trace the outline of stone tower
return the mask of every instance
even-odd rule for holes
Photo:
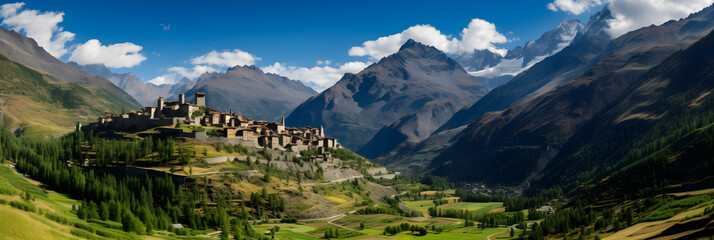
[[[157,101],[157,110],[159,115],[160,115],[164,107],[164,99],[163,97],[159,97]]]
[[[321,125],[319,129],[320,133],[319,132],[320,136],[321,137],[325,137],[324,127]]]
[[[178,97],[179,104],[184,104],[185,102],[184,93],[180,93]]]
[[[285,118],[286,117],[282,116],[281,121],[281,125],[284,126],[285,126]]]
[[[205,103],[205,93],[200,92],[196,92],[195,95],[195,99],[196,103],[195,104],[199,106],[206,106]]]

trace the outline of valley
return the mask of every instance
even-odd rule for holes
[[[714,239],[714,94],[714,0],[544,0],[517,3],[458,1],[445,3],[385,1],[263,2],[232,1],[174,2],[21,2],[0,4],[0,239],[181,240],[260,240],[375,239],[426,240],[465,239],[489,240]]]

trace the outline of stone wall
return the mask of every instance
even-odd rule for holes
[[[380,167],[382,168],[375,168],[367,169],[366,172],[371,175],[380,175],[387,174],[388,172],[388,170],[384,167]]]

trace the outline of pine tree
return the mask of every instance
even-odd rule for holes
[[[108,220],[109,218],[109,209],[106,203],[102,203],[100,207],[100,216],[101,220]]]

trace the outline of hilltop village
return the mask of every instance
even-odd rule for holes
[[[286,127],[283,117],[281,123],[253,120],[230,111],[226,113],[218,111],[206,106],[205,102],[206,94],[198,92],[195,96],[195,103],[186,103],[184,93],[178,94],[178,101],[164,101],[164,97],[158,97],[157,106],[147,106],[140,110],[121,114],[107,113],[99,117],[97,122],[91,123],[87,126],[78,126],[83,130],[129,132],[139,132],[151,129],[156,129],[160,135],[167,137],[188,137],[200,140],[209,138],[208,129],[218,130],[224,139],[236,139],[251,145],[273,149],[290,149],[297,151],[306,149],[310,146],[332,148],[342,148],[336,139],[325,136],[324,127],[317,128],[307,127],[298,128]],[[176,126],[189,126],[192,131],[188,132]]]

